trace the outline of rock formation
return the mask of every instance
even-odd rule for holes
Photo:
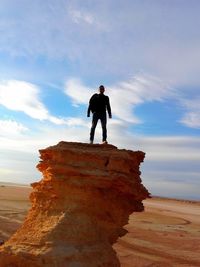
[[[110,145],[93,145],[81,143],[60,142],[59,144],[40,150],[41,160],[37,167],[43,174],[42,180],[32,184],[33,190],[30,196],[32,206],[23,224],[19,229],[5,244],[0,247],[0,267],[114,267],[121,266],[112,245],[119,237],[123,236],[126,232],[122,227],[128,223],[129,215],[135,211],[143,211],[143,207],[142,200],[149,197],[149,193],[141,183],[139,167],[144,158],[144,153],[140,151],[135,152],[123,149],[118,149],[114,146]]]

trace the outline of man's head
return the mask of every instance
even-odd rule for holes
[[[99,89],[100,94],[104,94],[105,90],[104,86],[102,84],[101,86],[100,84]]]

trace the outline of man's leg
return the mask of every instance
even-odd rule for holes
[[[99,117],[98,117],[97,113],[94,112],[93,114],[92,123],[90,134],[90,142],[93,142],[94,138],[95,130]]]
[[[106,129],[107,120],[106,113],[102,113],[100,117],[102,129],[102,140],[103,142],[107,141],[107,127]]]

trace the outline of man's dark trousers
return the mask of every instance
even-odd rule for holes
[[[94,139],[94,135],[97,123],[100,118],[102,129],[102,137],[103,135],[102,141],[106,141],[107,137],[107,130],[106,126],[107,120],[106,111],[104,112],[94,112],[93,115],[92,121],[92,125],[90,133],[90,141],[93,141]]]

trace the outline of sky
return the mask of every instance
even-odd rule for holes
[[[108,119],[108,142],[120,148],[145,151],[146,155],[141,167],[143,183],[153,195],[200,200],[200,51],[200,1],[195,0],[75,0],[0,0],[0,181],[28,184],[41,179],[41,175],[35,167],[39,160],[39,150],[62,141],[89,142],[91,119],[86,117],[88,102],[91,95],[97,92],[99,85],[103,84],[106,89],[105,94],[109,96],[113,115],[113,119]],[[95,136],[95,143],[101,143],[101,128],[98,124]]]

